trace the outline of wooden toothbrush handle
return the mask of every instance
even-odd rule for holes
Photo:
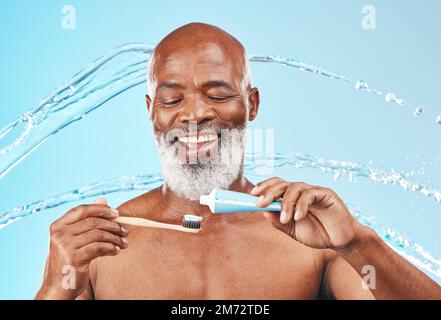
[[[201,230],[195,229],[186,228],[184,227],[179,225],[162,223],[160,222],[150,220],[142,218],[132,217],[118,217],[114,219],[113,220],[113,221],[124,224],[139,226],[144,227],[157,228],[164,229],[173,230],[190,233],[197,233]]]

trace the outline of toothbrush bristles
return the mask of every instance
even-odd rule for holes
[[[183,227],[191,229],[200,229],[201,227],[201,225],[202,217],[191,215],[184,215],[184,218],[182,224]]]

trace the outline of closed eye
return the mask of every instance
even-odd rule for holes
[[[213,101],[218,102],[223,102],[235,97],[236,96],[209,96],[208,98]]]
[[[180,103],[183,100],[180,98],[176,99],[168,100],[162,102],[162,104],[166,105],[167,106],[174,106]]]

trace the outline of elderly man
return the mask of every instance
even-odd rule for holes
[[[318,298],[345,299],[400,299],[441,298],[441,287],[389,248],[374,231],[360,224],[332,190],[304,183],[286,181],[273,177],[254,186],[243,174],[243,160],[247,122],[256,119],[259,106],[259,91],[252,86],[245,50],[238,40],[219,28],[201,23],[192,23],[177,29],[164,38],[155,49],[150,62],[148,77],[149,94],[145,98],[156,139],[165,181],[163,185],[125,203],[115,210],[108,207],[105,199],[98,199],[94,204],[75,207],[52,224],[50,248],[42,285],[35,298],[42,299],[314,299]],[[213,188],[222,188],[259,196],[257,206],[264,207],[276,199],[281,199],[281,213],[246,213],[212,215],[208,207],[198,203],[199,195],[208,194]],[[198,235],[174,231],[122,225],[112,220],[118,216],[138,217],[167,223],[181,224],[184,214],[203,216],[202,229]],[[227,149],[221,147],[221,132],[235,132],[226,139],[230,146],[229,152],[237,161],[218,161]],[[75,283],[67,288],[62,287],[64,266],[71,266],[75,273]],[[373,278],[370,286],[361,280],[367,270]]]

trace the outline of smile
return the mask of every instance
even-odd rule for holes
[[[184,149],[185,154],[189,157],[193,158],[197,158],[201,155],[212,155],[212,152],[218,147],[220,139],[220,135],[214,132],[210,133],[199,132],[199,133],[190,134],[177,137],[177,141]]]
[[[213,141],[218,140],[218,135],[213,133],[214,134],[208,134],[190,135],[186,136],[178,137],[178,141],[182,143],[189,144],[193,144],[209,142]]]

